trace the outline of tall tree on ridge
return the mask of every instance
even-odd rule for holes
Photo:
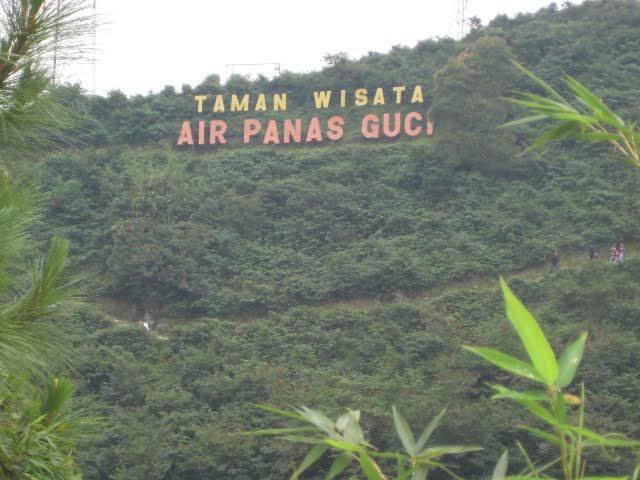
[[[438,132],[436,145],[439,155],[454,164],[469,167],[476,167],[486,171],[503,170],[516,152],[511,132],[495,129],[506,121],[510,108],[509,103],[502,98],[513,86],[518,77],[518,72],[513,63],[513,56],[509,47],[501,37],[487,36],[477,40],[470,48],[449,61],[435,76],[435,87],[432,114]]]

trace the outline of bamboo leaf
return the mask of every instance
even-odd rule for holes
[[[446,412],[446,408],[444,408],[437,416],[433,418],[429,424],[425,429],[418,440],[416,445],[416,449],[418,452],[422,451],[425,447],[429,439],[435,430],[439,425],[442,419]]]
[[[541,105],[559,112],[563,111],[566,112],[572,112],[576,113],[578,111],[573,107],[569,103],[555,100],[539,95],[528,92],[521,92],[520,95],[521,99],[535,103]]]
[[[495,467],[492,475],[490,480],[503,480],[507,474],[508,462],[508,450],[505,451],[500,458],[497,463]]]
[[[360,419],[360,411],[358,410],[352,411],[354,410],[350,410],[344,414],[340,417],[338,419],[335,423],[335,428],[340,432],[344,432],[348,425],[350,421],[354,420],[358,423]]]
[[[260,404],[255,404],[256,408],[271,413],[284,417],[290,418],[307,423],[306,418],[296,413],[276,408],[268,405]]]
[[[319,432],[320,429],[313,427],[296,427],[292,428],[281,428],[265,429],[247,432],[241,432],[237,435],[244,436],[278,436],[287,435],[295,433],[314,432]]]
[[[520,64],[516,62],[514,62],[517,68],[520,70],[529,78],[551,96],[557,99],[558,101],[566,104],[567,102],[561,95],[546,82],[540,78]]]
[[[415,468],[412,475],[412,480],[426,480],[428,472],[428,467],[423,465],[422,465]]]
[[[549,477],[544,477],[526,476],[520,475],[522,476],[509,476],[505,477],[505,480],[550,480]]]
[[[297,480],[302,473],[312,465],[327,451],[329,447],[325,445],[316,445],[309,451],[301,463],[291,476],[291,480]]]
[[[529,401],[544,401],[547,399],[547,395],[541,392],[531,391],[526,391],[522,392],[511,390],[503,386],[499,385],[491,385],[498,393],[491,398],[496,399],[507,399]]]
[[[543,146],[552,141],[562,139],[578,133],[580,132],[579,125],[574,122],[568,121],[560,124],[544,133],[535,139],[530,146],[525,149],[525,153],[532,151]]]
[[[574,342],[565,349],[560,358],[558,366],[559,370],[558,377],[556,381],[556,385],[561,388],[568,386],[573,381],[578,367],[582,359],[584,351],[585,344],[587,337],[587,333],[585,332]]]
[[[568,121],[585,126],[587,126],[598,123],[598,120],[590,116],[585,115],[572,112],[557,112],[555,113],[550,113],[548,116],[553,119],[564,121]]]
[[[626,476],[585,476],[587,477],[582,477],[582,479],[580,480],[626,480],[630,477]]]
[[[329,471],[325,477],[325,480],[331,480],[339,475],[351,464],[354,459],[353,455],[348,452],[344,452],[338,455],[330,467]]]
[[[418,452],[414,435],[405,419],[397,410],[394,405],[392,406],[393,418],[396,431],[401,441],[406,452],[412,457],[416,456]]]
[[[561,426],[560,422],[555,418],[551,412],[536,402],[517,400],[518,403],[523,406],[532,413],[547,423],[553,426]]]
[[[302,407],[298,412],[307,422],[311,423],[324,431],[328,435],[332,437],[336,437],[336,434],[334,426],[334,422],[323,414],[315,410],[311,409],[307,407]]]
[[[506,123],[500,126],[500,128],[509,128],[525,124],[532,123],[548,119],[548,115],[539,114],[537,115],[533,115],[514,120]]]
[[[575,110],[562,107],[557,105],[553,102],[549,102],[544,99],[544,97],[539,97],[531,95],[529,100],[523,99],[511,99],[512,103],[525,108],[537,114],[545,115],[547,118],[550,114],[563,112],[568,113],[575,113]]]
[[[558,375],[558,365],[555,356],[551,347],[535,319],[522,304],[509,288],[505,281],[501,277],[500,281],[506,306],[506,312],[507,316],[516,330],[536,370],[548,385],[552,385],[555,381]]]
[[[348,418],[346,423],[343,435],[344,439],[347,443],[360,444],[364,442],[364,436],[358,421],[359,416],[359,412],[350,412],[351,414]]]
[[[575,139],[592,142],[602,142],[604,141],[609,142],[621,140],[620,139],[619,135],[613,133],[603,132],[580,132],[575,135]]]
[[[327,445],[335,449],[347,452],[359,453],[363,451],[362,447],[358,445],[348,443],[341,440],[331,439],[333,438],[329,438],[322,441]]]
[[[527,431],[531,434],[553,445],[560,446],[560,442],[557,437],[551,434],[535,428],[527,426],[521,426],[520,428]]]
[[[615,127],[624,126],[624,122],[607,107],[600,98],[599,98],[577,80],[573,77],[569,77],[565,81],[576,96],[577,99],[593,110],[594,114],[601,120]]]
[[[504,353],[491,348],[464,346],[463,348],[483,358],[489,362],[509,372],[522,377],[543,383],[545,383],[545,381],[533,366],[523,361]]]
[[[362,471],[366,476],[368,480],[386,480],[381,474],[379,469],[375,463],[366,453],[367,452],[362,452],[358,457]]]
[[[592,441],[593,442],[585,442],[585,444],[590,446],[594,445],[617,448],[636,448],[640,447],[640,441],[632,440],[627,439],[621,436],[602,436],[588,429],[579,427],[568,426],[567,430],[574,432]]]
[[[441,446],[428,448],[421,452],[416,458],[419,461],[426,461],[434,459],[446,455],[454,455],[477,451],[482,450],[482,447],[474,446],[464,446],[450,445],[448,446]]]
[[[326,443],[326,441],[318,438],[301,436],[293,435],[286,435],[282,437],[282,438],[293,443],[301,443],[305,444],[316,445],[322,443]]]

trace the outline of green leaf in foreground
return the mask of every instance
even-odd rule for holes
[[[446,408],[444,408],[437,416],[433,418],[429,424],[425,429],[418,440],[416,447],[416,450],[419,452],[425,448],[426,444],[431,436],[435,430],[439,425],[442,419],[446,412]]]
[[[386,480],[381,474],[379,470],[373,460],[363,451],[359,456],[360,465],[368,480]]]
[[[428,468],[425,466],[418,466],[414,471],[412,476],[412,480],[426,480],[428,472]]]
[[[506,476],[508,465],[508,450],[505,451],[500,458],[495,467],[492,475],[491,480],[503,480]]]
[[[552,385],[558,377],[558,365],[553,351],[549,343],[534,317],[527,310],[509,288],[505,281],[501,277],[500,282],[506,306],[506,314],[517,332],[536,370],[548,386]]]
[[[463,348],[483,358],[489,362],[509,372],[522,377],[543,383],[546,383],[533,366],[523,361],[504,353],[491,348],[464,346]]]
[[[584,442],[585,446],[597,446],[617,448],[640,448],[640,441],[627,439],[621,436],[602,436],[586,428],[569,426],[567,429],[580,435],[589,440]]]
[[[556,381],[556,385],[561,388],[568,386],[574,379],[577,369],[582,359],[587,335],[586,331],[580,337],[580,338],[567,347],[562,354],[559,361],[559,373]]]
[[[500,385],[490,385],[498,392],[491,398],[496,399],[509,399],[517,401],[519,400],[524,401],[544,401],[548,398],[544,393],[540,392],[531,391],[527,391],[521,392],[512,390]]]
[[[394,423],[398,435],[407,453],[412,457],[418,454],[416,442],[412,431],[404,418],[397,410],[394,405],[392,408]]]
[[[294,472],[291,477],[291,480],[297,480],[302,473],[317,461],[327,451],[329,447],[325,445],[316,445],[309,451],[299,466]]]
[[[351,464],[354,459],[353,455],[348,452],[344,452],[338,455],[332,464],[327,475],[326,474],[325,480],[331,480],[339,475]]]
[[[558,439],[558,437],[551,434],[535,428],[527,426],[521,426],[522,429],[528,432],[532,435],[541,439],[553,445],[560,446],[560,442]]]
[[[429,448],[422,452],[417,458],[420,461],[427,461],[441,457],[445,455],[457,455],[482,450],[482,447],[476,446],[468,446],[448,445],[440,446]]]
[[[278,408],[263,404],[256,404],[256,408],[271,413],[284,417],[294,419],[306,423],[307,421],[304,417],[296,413],[285,410],[279,409]]]

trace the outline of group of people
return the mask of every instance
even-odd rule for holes
[[[620,238],[609,250],[609,263],[623,264],[624,260],[625,250],[623,240],[624,239]],[[555,250],[551,258],[551,271],[554,272],[559,269],[560,259],[559,251]],[[599,257],[597,249],[594,245],[590,245],[589,250],[589,256],[590,260],[595,260]]]
[[[616,244],[609,249],[609,261],[612,263],[623,263],[624,259],[624,245],[621,237]]]

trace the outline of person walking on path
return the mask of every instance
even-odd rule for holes
[[[620,238],[616,245],[616,251],[617,263],[623,264],[624,260],[624,251],[625,253],[624,244],[622,238]]]
[[[552,272],[556,272],[559,268],[559,254],[557,250],[555,250],[551,258],[551,270]]]
[[[597,250],[593,244],[589,246],[589,256],[590,260],[594,260],[598,258],[598,254]]]

